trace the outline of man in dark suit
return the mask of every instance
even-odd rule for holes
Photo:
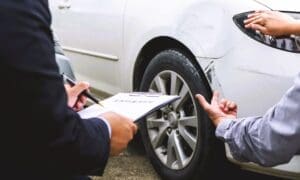
[[[0,110],[1,119],[0,138],[1,147],[0,153],[1,179],[68,179],[74,176],[90,174],[91,172],[101,174],[106,164],[109,154],[116,155],[123,150],[136,131],[136,126],[128,119],[113,113],[108,113],[99,118],[81,119],[73,109],[68,106],[67,97],[55,60],[52,33],[50,29],[51,19],[47,0],[0,0],[0,77],[1,87],[0,91],[2,103]]]

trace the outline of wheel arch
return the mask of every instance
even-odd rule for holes
[[[203,77],[205,77],[205,86],[209,88],[210,92],[212,92],[211,88],[201,67],[196,59],[195,55],[192,52],[189,48],[179,41],[171,37],[165,36],[161,36],[152,39],[146,43],[140,51],[137,57],[137,59],[134,66],[133,83],[133,90],[138,90],[140,86],[141,82],[142,79],[146,69],[153,57],[154,57],[160,52],[169,49],[174,49],[178,50],[189,58],[191,62],[197,69],[199,73]]]

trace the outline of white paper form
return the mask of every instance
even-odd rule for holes
[[[164,106],[180,98],[179,96],[175,96],[163,95],[155,93],[118,93],[118,94],[102,101],[101,103],[104,107],[104,108],[96,104],[89,107],[79,112],[80,116],[83,118],[89,118],[98,116],[105,112],[112,111],[119,114],[134,120],[135,121]]]
[[[102,114],[109,111],[108,110],[108,109],[101,106],[97,104],[96,104],[89,106],[89,107],[82,110],[77,113],[79,114],[81,118],[86,119],[90,118],[97,117]]]

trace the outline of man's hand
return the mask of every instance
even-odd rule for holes
[[[299,22],[290,16],[286,14],[276,11],[257,11],[253,13],[248,15],[248,20],[247,18],[244,22],[245,24],[245,28],[249,28],[260,31],[261,33],[273,36],[278,36],[289,35],[294,33],[293,30],[295,25]]]
[[[118,155],[126,148],[128,144],[133,138],[134,134],[136,134],[137,130],[137,126],[133,123],[133,120],[127,118],[112,112],[108,112],[101,115],[103,117],[107,120],[111,127],[112,132],[111,136],[111,140],[110,147],[111,145],[111,150],[110,154],[113,156]]]
[[[82,110],[84,105],[86,104],[87,100],[86,96],[80,95],[84,90],[88,90],[89,88],[89,84],[85,82],[79,82],[79,83],[72,87],[68,85],[65,85],[66,93],[67,91],[68,101],[68,106],[72,108],[76,111],[78,111]]]
[[[198,100],[200,104],[208,114],[214,125],[217,126],[222,120],[227,119],[235,119],[237,116],[237,106],[234,102],[224,99],[222,99],[219,103],[219,94],[218,92],[214,92],[211,102],[211,104],[209,104],[203,96],[199,94],[195,95]]]

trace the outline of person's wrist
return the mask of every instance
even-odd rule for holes
[[[300,35],[300,22],[299,20],[295,20],[293,21],[292,21],[287,24],[285,29],[287,29],[286,34],[291,35],[291,34]]]
[[[216,127],[226,118],[223,117],[217,117],[213,119],[213,123],[215,126]]]

